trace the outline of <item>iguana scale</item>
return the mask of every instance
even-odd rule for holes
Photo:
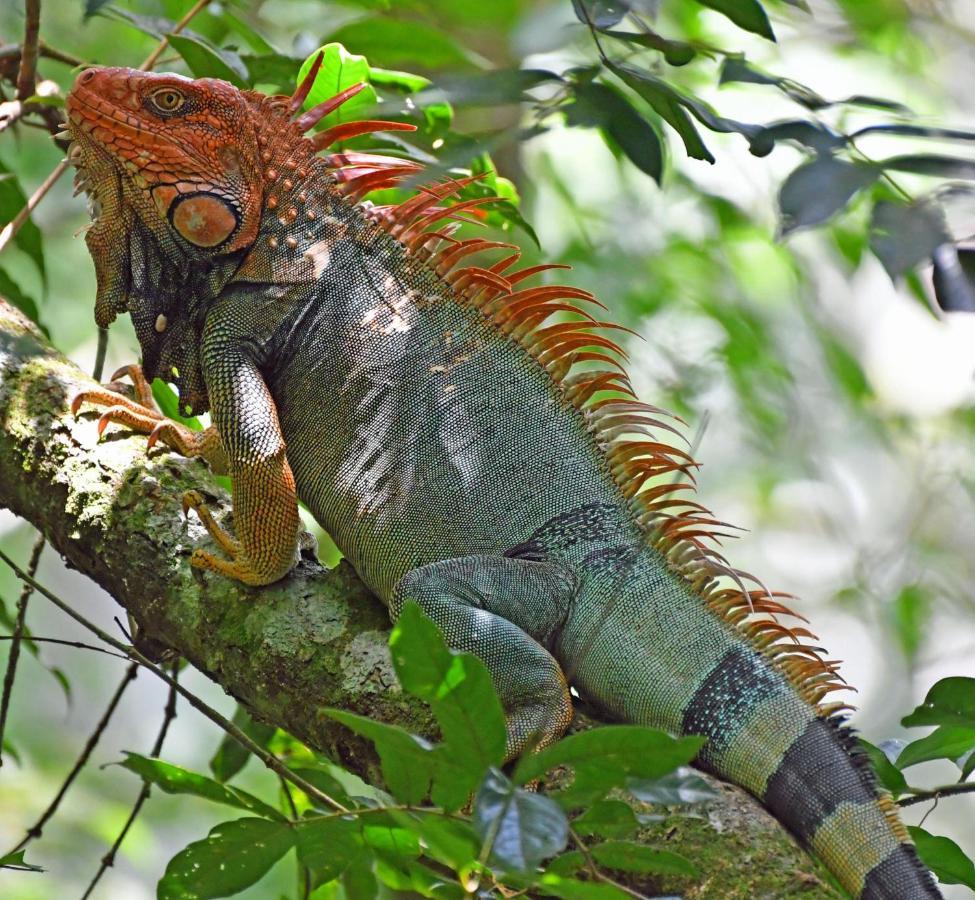
[[[443,180],[390,208],[363,203],[365,194],[418,172],[410,161],[356,152],[316,155],[332,143],[404,123],[350,122],[306,134],[356,90],[302,112],[317,64],[291,99],[240,91],[225,82],[104,67],[81,73],[66,101],[81,184],[98,204],[87,237],[98,279],[96,319],[104,327],[120,312],[131,313],[143,353],[142,367],[130,367],[136,401],[105,388],[74,399],[109,406],[99,423],[120,422],[232,476],[234,536],[223,531],[194,492],[183,501],[203,519],[222,554],[195,549],[192,564],[256,585],[274,582],[293,568],[301,541],[299,497],[394,616],[413,600],[438,624],[451,648],[476,654],[488,667],[508,715],[508,757],[560,737],[572,715],[569,685],[606,717],[708,738],[697,764],[750,791],[859,898],[911,900],[941,896],[917,857],[890,797],[880,790],[842,717],[843,703],[822,701],[843,682],[804,628],[783,626],[785,596],[754,587],[710,546],[722,524],[687,495],[693,458],[658,435],[675,430],[663,411],[635,399],[598,300],[580,288],[525,284],[551,265],[517,270],[517,248],[479,238],[455,239],[451,220],[467,218],[486,198],[449,202],[470,179]],[[196,433],[156,412],[146,380],[157,376],[177,385],[183,406],[213,415],[209,429]]]

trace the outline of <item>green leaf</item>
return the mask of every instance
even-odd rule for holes
[[[340,877],[350,866],[364,864],[365,851],[361,836],[361,824],[358,817],[336,817],[300,821],[295,828],[298,861],[312,872],[315,886]]]
[[[465,50],[448,35],[433,27],[414,20],[408,21],[383,17],[359,20],[343,26],[329,35],[329,40],[340,43],[368,57],[374,64],[391,68],[408,68],[414,64],[430,69],[466,67],[470,65],[470,59]]]
[[[607,841],[590,847],[591,853],[596,861],[605,866],[622,871],[650,873],[693,877],[698,874],[697,868],[687,859],[675,853],[663,850],[659,850],[637,843],[626,841]]]
[[[627,0],[572,0],[573,9],[578,19],[585,24],[591,24],[599,29],[609,28],[618,24],[628,12],[630,4]]]
[[[553,868],[538,880],[538,884],[543,887],[546,896],[550,895],[568,900],[629,900],[633,895],[629,892],[610,884],[589,882],[571,878],[563,877],[563,873]]]
[[[243,768],[251,757],[250,752],[229,735],[225,735],[209,763],[209,768],[219,782],[227,782]],[[253,721],[243,706],[238,704],[233,717],[233,722],[249,737],[262,747],[266,747],[267,743],[276,731],[276,727]]]
[[[933,252],[933,284],[935,295],[939,305],[943,310],[951,312],[975,312],[975,250],[958,248],[953,243],[944,243]]]
[[[596,802],[572,822],[573,829],[580,835],[596,835],[609,838],[619,838],[629,836],[641,826],[629,804],[617,799],[609,799]]]
[[[537,867],[543,860],[560,852],[565,846],[568,839],[568,821],[559,806],[546,796],[519,788],[498,769],[490,769],[475,798],[473,813],[475,831],[485,843],[490,845],[490,861],[505,871],[528,872]]]
[[[932,600],[930,593],[921,585],[905,585],[895,598],[891,608],[894,630],[905,656],[909,661],[914,659],[924,639],[925,627],[930,615]],[[917,221],[916,226],[908,226],[919,246],[918,250],[923,248],[923,240],[932,240],[923,219],[923,214],[919,211],[916,216]],[[908,257],[905,252],[900,254],[899,262],[903,262]]]
[[[601,29],[602,33],[612,38],[661,52],[668,64],[677,67],[687,64],[695,57],[696,52],[693,46],[685,42],[672,40],[665,38],[653,31],[625,32],[609,29]]]
[[[703,5],[723,14],[742,29],[752,32],[773,41],[775,37],[765,11],[756,0],[697,0]]]
[[[784,232],[819,224],[827,220],[844,208],[856,193],[874,182],[880,174],[880,169],[874,165],[848,162],[829,156],[820,156],[794,170],[786,179],[779,192],[779,204]]]
[[[946,837],[932,835],[922,828],[908,825],[908,830],[922,862],[931,869],[940,882],[947,884],[961,884],[975,890],[975,864],[954,841]]]
[[[892,169],[921,175],[941,177],[955,179],[975,179],[975,161],[938,155],[917,154],[892,157],[879,161],[875,164],[882,169]]]
[[[907,727],[938,725],[953,725],[971,728],[975,728],[975,677],[954,676],[940,680],[929,690],[922,704],[902,720],[902,724]]]
[[[505,717],[486,666],[473,655],[455,654],[448,649],[438,628],[414,603],[408,603],[400,614],[390,637],[390,645],[394,667],[405,691],[430,704],[441,728],[446,752],[454,756],[468,771],[467,789],[473,792],[489,767],[501,764],[504,758],[506,738]]]
[[[225,80],[241,89],[249,85],[250,77],[242,60],[235,52],[214,48],[202,40],[182,34],[170,34],[166,36],[170,44],[183,58],[194,77],[200,78],[209,77]]]
[[[870,225],[870,245],[891,278],[895,279],[932,255],[937,247],[950,240],[942,208],[930,202],[920,201],[909,204],[880,201],[875,205]],[[922,635],[914,629],[923,627],[930,605],[930,596],[918,586],[907,586],[894,602],[893,614],[902,646],[910,659],[916,651]],[[903,624],[907,632],[900,630]]]
[[[427,88],[416,98],[418,103],[449,101],[459,106],[488,106],[492,107],[522,102],[529,99],[525,93],[542,84],[552,82],[559,83],[564,80],[554,72],[537,69],[503,69],[469,75],[448,75],[438,78],[436,84]]]
[[[301,60],[288,56],[276,53],[269,53],[259,55],[245,54],[240,57],[248,72],[250,86],[261,85],[269,86],[278,93],[289,94],[293,91],[301,64]]]
[[[157,759],[126,752],[126,760],[119,765],[139,775],[147,782],[159,787],[166,793],[194,795],[214,802],[255,813],[276,820],[284,821],[284,817],[275,809],[248,792],[224,785],[206,776]]]
[[[662,176],[663,162],[663,152],[659,137],[653,128],[637,111],[622,94],[605,85],[590,82],[577,84],[574,91],[575,101],[565,109],[567,123],[571,126],[598,127],[611,144],[620,149],[640,170],[649,175],[659,184]]]
[[[689,768],[682,767],[657,779],[632,779],[627,782],[627,791],[643,802],[672,806],[677,805],[701,803],[715,800],[721,794],[699,775]]]
[[[433,815],[422,815],[417,823],[414,819],[413,823],[426,848],[427,854],[458,871],[472,864],[477,860],[480,844],[470,822]]]
[[[975,727],[947,726],[940,726],[932,734],[907,744],[898,757],[896,763],[898,768],[903,769],[921,762],[937,759],[959,760],[975,748]]]
[[[340,43],[332,42],[323,46],[308,56],[300,68],[297,79],[298,85],[303,82],[319,53],[323,54],[322,65],[306,98],[303,108],[310,109],[344,90],[360,83],[366,83],[366,87],[321,121],[319,128],[328,128],[340,123],[362,118],[359,113],[363,110],[372,108],[377,102],[377,95],[370,83],[370,67],[364,56],[352,54]]]
[[[154,400],[165,417],[173,419],[194,430],[202,430],[203,426],[199,419],[190,415],[184,415],[184,410],[180,410],[178,392],[167,383],[156,377],[151,385]]]
[[[157,900],[204,900],[229,896],[255,884],[294,846],[295,832],[288,823],[260,818],[243,818],[214,826],[205,839],[192,843],[170,860],[157,888]]]
[[[0,296],[2,296],[23,313],[33,322],[39,326],[45,335],[49,337],[48,330],[40,323],[38,305],[34,299],[23,292],[17,284],[4,270],[0,268]]]
[[[0,227],[7,224],[27,205],[27,198],[16,176],[0,161]],[[46,285],[46,270],[41,232],[29,217],[14,237],[14,244],[30,258],[36,267],[42,279],[42,283]]]
[[[17,871],[32,872],[41,872],[45,871],[43,868],[26,862],[24,858],[26,850],[17,850],[0,857],[0,869],[5,868]]]
[[[400,857],[418,858],[421,854],[421,847],[419,838],[411,828],[372,824],[367,823],[362,826],[362,835],[365,843],[379,853]]]
[[[522,758],[516,768],[513,779],[522,784],[540,778],[553,767],[564,765],[572,766],[574,778],[571,784],[553,795],[565,807],[584,805],[600,798],[613,787],[625,787],[630,778],[658,778],[682,765],[688,764],[697,754],[705,740],[699,737],[674,738],[663,732],[648,727],[632,725],[610,725],[571,735],[537,753]]]
[[[862,739],[857,739],[861,749],[869,756],[875,773],[882,786],[893,794],[895,798],[906,791],[908,786],[903,774],[891,761],[883,749]]]

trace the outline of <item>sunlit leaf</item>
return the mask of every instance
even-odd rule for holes
[[[504,871],[528,872],[564,848],[568,838],[568,822],[561,808],[546,796],[518,787],[499,770],[493,769],[488,773],[475,798],[473,813],[474,827],[482,840],[491,846],[490,859]]]
[[[366,87],[321,121],[319,128],[327,128],[339,123],[362,118],[359,112],[374,106],[377,101],[377,95],[370,83],[370,67],[364,56],[350,53],[341,43],[331,42],[310,54],[301,65],[297,78],[297,84],[301,84],[309,72],[318,54],[322,53],[322,63],[314,82],[304,102],[304,108],[309,109],[358,83],[365,83]]]
[[[943,884],[963,884],[975,890],[975,864],[954,841],[946,837],[936,836],[919,827],[908,826],[908,830],[922,861],[936,876]]]
[[[295,845],[295,831],[288,823],[260,818],[243,818],[215,826],[205,839],[192,843],[170,860],[157,888],[157,900],[205,900],[233,895],[256,883]]]
[[[119,765],[137,774],[146,781],[167,793],[194,795],[214,802],[244,810],[277,820],[284,820],[283,816],[274,808],[253,795],[240,789],[224,785],[206,776],[157,759],[126,752],[126,759]]]
[[[779,191],[779,205],[782,216],[783,231],[787,232],[799,228],[820,224],[842,210],[856,193],[874,182],[879,175],[879,169],[872,165],[848,162],[828,156],[821,156],[795,169],[787,178]]]

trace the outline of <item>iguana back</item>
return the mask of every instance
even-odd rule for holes
[[[145,374],[175,381],[183,402],[213,412],[214,428],[196,435],[117,395],[95,391],[82,399],[116,404],[114,418],[158,436],[186,455],[201,455],[233,475],[235,538],[217,527],[198,496],[190,499],[231,561],[197,550],[193,563],[258,585],[280,578],[294,563],[299,536],[296,496],[302,499],[394,615],[414,601],[438,623],[452,647],[478,654],[490,669],[508,716],[509,756],[559,737],[571,717],[570,683],[606,716],[708,737],[698,763],[751,791],[859,897],[907,900],[940,896],[842,721],[842,703],[821,704],[840,683],[833,664],[806,642],[810,632],[780,624],[789,609],[710,548],[721,524],[686,495],[693,459],[658,436],[674,429],[664,413],[635,399],[608,326],[595,320],[596,300],[577,288],[524,285],[547,266],[518,271],[509,246],[478,238],[458,240],[444,223],[477,209],[485,197],[447,204],[470,180],[435,183],[394,208],[369,207],[362,196],[416,172],[414,163],[355,153],[315,156],[328,143],[390,123],[347,123],[308,139],[302,135],[344,97],[294,118],[315,75],[315,68],[292,100],[239,92],[225,83],[108,69],[83,72],[67,101],[80,162],[104,212],[87,236],[100,278],[96,312],[103,325],[122,309],[132,313],[143,348]],[[495,254],[479,266],[470,257]]]

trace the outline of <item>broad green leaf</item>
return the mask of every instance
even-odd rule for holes
[[[249,82],[250,86],[259,85],[269,86],[275,91],[282,94],[289,94],[294,90],[302,60],[276,53],[268,53],[259,55],[245,54],[241,56],[242,61],[246,67],[249,75]]]
[[[46,871],[42,868],[25,861],[25,850],[18,850],[0,857],[0,869],[5,868],[16,871],[31,872],[41,872]]]
[[[882,786],[889,791],[896,797],[905,792],[908,786],[903,774],[891,761],[883,749],[860,738],[858,742],[862,750],[869,756],[875,773]]]
[[[219,15],[221,22],[226,25],[236,34],[243,38],[256,53],[264,55],[276,54],[276,50],[258,30],[254,28],[243,19],[232,12],[227,5],[223,5],[220,10]]]
[[[607,867],[623,871],[651,873],[692,877],[697,875],[697,869],[689,860],[675,853],[657,849],[633,842],[625,841],[608,841],[592,846],[590,851],[597,862]]]
[[[928,866],[941,882],[947,884],[961,884],[975,890],[975,864],[954,841],[946,837],[932,835],[921,827],[908,826],[908,830],[923,863]]]
[[[486,666],[470,654],[454,654],[448,649],[438,628],[414,603],[408,603],[399,616],[390,638],[392,658],[400,683],[407,692],[430,704],[442,731],[446,751],[466,767],[468,774],[468,789],[474,791],[489,767],[500,765],[504,758],[506,735],[505,718]]]
[[[616,39],[661,52],[668,64],[677,67],[687,64],[695,57],[696,52],[693,46],[687,43],[668,39],[650,30],[637,32],[626,32],[609,29],[601,29],[603,34]]]
[[[414,820],[413,825],[426,847],[426,854],[444,863],[457,871],[469,866],[477,860],[480,844],[470,822],[434,815],[421,815],[418,822]]]
[[[390,18],[370,18],[356,21],[341,27],[329,35],[329,40],[340,43],[368,57],[373,64],[390,68],[408,68],[415,65],[428,69],[469,67],[470,61],[467,51],[450,36],[433,27],[414,20],[409,21]]]
[[[421,856],[421,847],[418,835],[410,828],[371,824],[367,820],[362,827],[362,836],[365,843],[375,851],[397,857],[406,857],[415,858]]]
[[[552,795],[566,807],[583,805],[601,797],[612,787],[625,787],[630,778],[658,778],[682,765],[688,764],[697,754],[704,742],[700,737],[674,738],[663,732],[648,727],[632,725],[609,725],[571,735],[537,753],[522,758],[515,769],[514,780],[523,784],[541,777],[552,768],[563,765],[572,766],[574,777],[572,784]]]
[[[215,826],[205,839],[192,843],[170,860],[157,888],[157,900],[203,900],[231,896],[258,882],[295,844],[295,831],[288,823],[260,818],[243,818]]]
[[[940,680],[931,687],[922,703],[911,713],[902,720],[902,724],[907,727],[931,725],[951,725],[975,728],[975,677],[954,676]]]
[[[572,850],[560,854],[549,862],[546,868],[546,875],[551,874],[561,876],[571,875],[586,865],[586,860],[581,851],[576,850]]]
[[[170,44],[183,58],[191,72],[197,78],[209,77],[225,80],[240,88],[247,87],[251,79],[242,60],[235,52],[223,49],[217,49],[200,39],[181,34],[168,34],[167,37]]]
[[[608,838],[620,838],[629,836],[641,826],[629,804],[617,799],[607,799],[596,802],[572,822],[573,829],[580,835],[597,835]]]
[[[568,838],[568,821],[559,806],[546,796],[519,788],[498,769],[490,769],[475,798],[473,816],[475,830],[485,844],[490,845],[490,860],[503,871],[529,872],[543,861],[564,849]]]
[[[876,165],[883,169],[892,169],[921,175],[934,176],[955,179],[975,179],[975,160],[957,158],[938,155],[918,154],[892,157],[878,161]]]
[[[364,56],[352,54],[340,43],[332,42],[323,46],[308,56],[300,68],[297,79],[299,85],[304,81],[319,53],[323,55],[322,64],[304,103],[304,108],[309,109],[345,90],[359,83],[365,83],[366,87],[321,121],[319,128],[327,128],[336,124],[362,118],[361,112],[374,106],[377,101],[377,95],[370,83],[370,67]]]
[[[822,156],[794,170],[786,179],[779,192],[779,204],[784,232],[820,224],[842,210],[856,193],[874,182],[880,174],[879,167],[869,164],[853,163],[827,156]]]
[[[436,83],[424,89],[416,99],[418,103],[437,101],[449,101],[458,106],[487,106],[492,107],[523,102],[528,98],[525,93],[542,84],[563,82],[562,78],[554,72],[538,69],[499,69],[474,75],[454,74],[439,77]]]
[[[925,628],[930,612],[932,599],[929,592],[919,584],[905,585],[894,599],[891,610],[895,634],[907,660],[913,660],[924,638]],[[917,243],[917,249],[922,252],[922,258],[928,254],[923,252],[924,244],[932,240],[932,236],[928,233],[922,211],[916,211],[914,226],[906,226]],[[896,264],[904,263],[911,256],[905,247],[903,252],[891,251],[899,257]],[[889,274],[894,274],[885,262]],[[901,270],[912,267],[915,262]],[[889,256],[888,261],[894,262]]]
[[[707,781],[688,767],[682,767],[657,779],[632,779],[627,782],[626,790],[642,802],[674,806],[678,805],[708,802],[717,799],[720,795]]]
[[[178,393],[167,383],[156,377],[153,381],[151,386],[154,400],[165,417],[173,419],[194,430],[202,430],[203,426],[199,419],[190,415],[184,415],[184,410],[180,410]]]
[[[345,804],[348,802],[348,792],[343,784],[329,772],[321,768],[298,767],[292,765],[288,767],[296,774],[327,795]],[[309,797],[311,804],[316,805],[317,801]],[[327,811],[331,812],[332,808],[330,806]]]
[[[583,881],[577,879],[564,877],[556,872],[544,874],[537,882],[544,888],[545,894],[569,900],[630,900],[633,894],[609,883]]]
[[[597,127],[608,139],[610,143],[621,150],[630,161],[659,184],[662,176],[663,162],[663,150],[657,133],[622,94],[603,84],[584,82],[576,85],[574,91],[575,101],[565,109],[566,121],[570,126]]]
[[[822,154],[843,146],[846,142],[844,137],[818,122],[802,120],[785,120],[760,128],[751,139],[752,143],[752,152],[758,155],[763,155],[759,151],[780,141],[793,141]]]
[[[227,782],[243,768],[251,757],[250,752],[229,735],[225,735],[209,763],[209,768],[219,782]],[[233,717],[233,722],[249,737],[262,747],[266,747],[267,743],[276,731],[275,727],[254,721],[243,706],[238,704]]]
[[[775,37],[767,16],[762,6],[755,0],[697,0],[703,5],[723,14],[739,27],[774,41]]]
[[[959,760],[975,747],[975,728],[956,726],[940,726],[931,734],[906,745],[897,760],[897,766],[901,769],[929,760],[940,759]]]
[[[27,205],[27,198],[17,178],[10,169],[0,162],[0,227],[7,224]],[[46,285],[46,271],[42,235],[32,219],[28,218],[13,239],[15,245],[29,257],[36,267],[42,279],[42,283]]]
[[[295,830],[298,861],[312,872],[314,885],[318,885],[339,877],[352,865],[363,865],[366,855],[361,836],[361,821],[356,817],[331,817],[311,818],[297,823]]]
[[[975,312],[975,250],[957,248],[953,243],[944,243],[933,252],[933,285],[936,298],[940,307],[947,312]]]
[[[244,810],[277,820],[283,820],[281,813],[255,796],[240,789],[224,785],[206,776],[157,759],[126,752],[126,760],[119,765],[137,774],[150,784],[157,786],[166,793],[194,795],[214,802]]]

